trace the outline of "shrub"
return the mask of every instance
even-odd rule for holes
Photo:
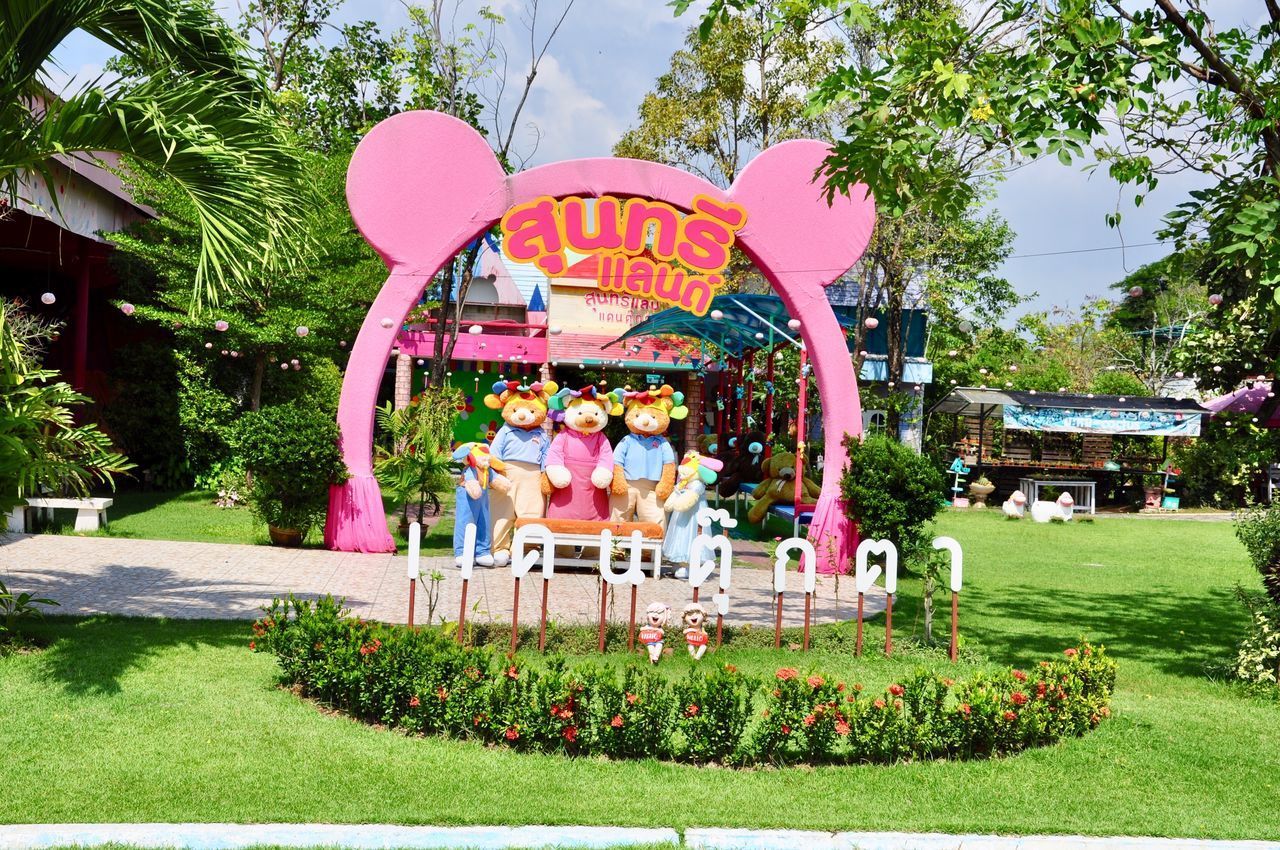
[[[286,404],[273,406],[241,416],[236,428],[236,447],[253,479],[249,500],[258,518],[272,526],[296,529],[305,533],[325,513],[329,485],[345,478],[345,468],[338,447],[339,432],[336,423],[327,413],[300,401]]]
[[[849,451],[849,466],[842,479],[842,493],[848,503],[850,516],[858,523],[861,537],[894,540],[905,557],[922,552],[926,547],[926,526],[942,508],[944,488],[943,476],[930,459],[884,435],[870,433],[862,440],[847,437],[846,444]]]
[[[919,759],[986,757],[1011,753],[1084,734],[1108,716],[1116,666],[1102,649],[1083,643],[1027,672],[1006,670],[957,681],[923,670],[873,696],[821,673],[782,668],[767,682],[758,681],[725,664],[708,664],[673,682],[647,666],[614,670],[553,657],[542,670],[505,659],[495,649],[459,647],[444,630],[392,627],[346,617],[332,597],[315,601],[275,600],[255,626],[250,648],[276,655],[286,683],[305,694],[360,719],[417,733],[469,738],[526,751],[621,758],[657,758],[736,765],[802,763],[894,762]]]
[[[1237,536],[1245,547],[1254,566],[1261,574],[1264,587],[1273,604],[1280,607],[1280,503],[1266,507],[1256,506],[1243,511],[1237,516],[1235,530]]]

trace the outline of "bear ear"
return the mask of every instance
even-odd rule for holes
[[[549,381],[544,383],[543,383],[541,392],[547,397],[554,395],[559,391],[559,387],[557,383],[553,381]]]
[[[500,396],[493,394],[485,395],[483,402],[486,407],[497,410],[503,408],[504,404]]]
[[[689,412],[688,408],[682,405],[678,405],[669,410],[669,418],[673,420],[683,420],[688,416]]]
[[[566,400],[571,390],[566,389],[560,390],[556,393],[548,398],[548,406],[550,410],[563,411],[566,409]]]

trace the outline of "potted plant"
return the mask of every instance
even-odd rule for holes
[[[327,507],[329,486],[345,479],[346,470],[338,448],[339,431],[334,420],[321,410],[298,401],[272,406],[243,415],[236,424],[235,441],[251,480],[248,499],[256,517],[267,524],[272,544],[282,546],[300,546],[311,528],[323,518]]]
[[[970,483],[969,488],[970,493],[973,498],[975,507],[985,507],[988,496],[996,489],[992,483],[985,475],[981,475],[978,479]]]

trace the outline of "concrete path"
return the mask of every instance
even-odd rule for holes
[[[479,850],[504,850],[508,848],[605,848],[643,845],[695,848],[702,850],[1280,850],[1280,842],[1117,837],[952,835],[897,833],[834,833],[782,830],[689,829],[682,836],[671,828],[577,827],[528,826],[520,827],[458,827],[303,824],[51,824],[47,825],[15,825],[0,827],[0,850],[44,850],[71,845],[89,847],[113,844],[150,848],[181,848],[185,850],[231,850],[262,845],[305,848],[336,847],[369,850],[448,848]]]
[[[13,535],[0,537],[0,578],[15,592],[30,591],[60,602],[57,613],[76,615],[107,613],[153,617],[253,619],[272,598],[290,593],[310,597],[328,594],[345,599],[355,615],[386,622],[406,622],[408,598],[407,560],[403,555],[373,555],[263,546],[50,535]],[[560,623],[597,623],[600,585],[593,572],[557,572],[549,591],[549,618]],[[772,573],[765,569],[738,568],[733,571],[728,624],[773,625]],[[514,594],[508,568],[477,568],[468,591],[468,620],[510,622]],[[852,579],[820,576],[814,606],[814,623],[853,619],[856,602]],[[457,620],[462,583],[450,557],[423,558],[422,574],[442,573],[435,619]],[[677,609],[692,598],[690,586],[669,576],[658,581],[646,580],[638,590],[638,614],[652,601],[661,600]],[[537,624],[543,583],[536,570],[520,582],[520,622],[527,625]],[[791,573],[784,605],[784,625],[802,625],[804,604],[801,575]],[[611,604],[610,619],[625,623],[628,616],[629,590],[617,589]],[[415,622],[425,623],[429,605],[425,586],[418,585]],[[884,596],[878,589],[865,600],[867,617],[884,610]],[[703,587],[704,604],[712,608],[713,583]]]

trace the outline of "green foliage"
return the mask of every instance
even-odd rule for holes
[[[927,526],[942,508],[945,485],[941,472],[929,458],[885,435],[869,434],[862,440],[846,439],[849,456],[849,466],[841,480],[842,494],[848,504],[851,518],[857,523],[861,537],[892,540],[905,559],[924,555],[927,545]]]
[[[1233,508],[1252,502],[1256,496],[1255,482],[1275,459],[1280,448],[1280,433],[1243,422],[1226,423],[1215,418],[1207,423],[1199,439],[1180,443],[1172,449],[1171,456],[1175,466],[1183,471],[1178,483],[1185,497],[1185,503],[1222,508]]]
[[[326,512],[329,484],[339,483],[345,478],[346,470],[338,446],[339,432],[334,419],[327,413],[300,400],[244,414],[235,426],[235,448],[253,479],[249,499],[256,516],[268,525],[305,532]]]
[[[1235,678],[1252,685],[1270,689],[1272,693],[1280,683],[1280,604],[1269,598],[1241,592],[1240,597],[1249,615],[1249,630],[1240,643],[1233,668]]]
[[[280,663],[284,681],[304,694],[360,719],[423,734],[440,734],[524,750],[586,756],[603,753],[615,758],[671,758],[698,763],[741,765],[803,761],[811,764],[981,757],[1014,752],[1085,734],[1108,715],[1116,663],[1087,643],[1066,650],[1063,661],[1044,661],[1032,674],[1010,669],[957,682],[923,670],[875,699],[822,674],[781,668],[767,685],[738,671],[733,665],[709,663],[672,682],[650,667],[628,666],[621,672],[584,663],[573,667],[554,657],[541,669],[504,658],[497,649],[460,647],[445,630],[393,627],[350,618],[331,597],[312,600],[275,600],[253,627],[252,649],[273,654]]]
[[[19,635],[25,622],[41,618],[44,614],[38,606],[58,606],[57,602],[51,599],[38,597],[28,592],[14,593],[9,590],[3,581],[0,581],[0,638]]]
[[[1280,606],[1280,505],[1275,504],[1265,507],[1257,506],[1238,513],[1236,520],[1236,534],[1249,553],[1254,566],[1261,574],[1264,586],[1274,605]]]
[[[133,464],[115,450],[109,437],[91,423],[77,424],[74,408],[91,401],[58,379],[57,371],[41,368],[38,358],[43,339],[47,338],[49,327],[27,319],[15,304],[0,298],[0,511],[7,511],[27,497],[47,491],[85,496],[95,484],[114,485],[114,477],[133,468]]]
[[[453,386],[439,389],[428,389],[404,408],[395,409],[390,401],[375,411],[380,436],[374,448],[374,473],[386,496],[404,507],[406,521],[411,500],[418,499],[418,517],[421,522],[424,500],[427,494],[444,492],[452,486],[450,445],[456,406],[462,394]]]
[[[307,195],[298,159],[280,133],[259,75],[243,57],[243,45],[209,4],[195,0],[74,0],[70,2],[9,4],[0,20],[0,44],[6,45],[0,77],[0,187],[12,206],[22,191],[20,180],[32,174],[58,203],[57,185],[65,170],[58,160],[111,152],[126,155],[139,171],[164,175],[191,207],[196,238],[191,277],[186,281],[198,306],[214,302],[219,293],[253,281],[264,270],[288,265],[303,242],[293,216]],[[84,30],[127,58],[138,73],[111,79],[102,77],[74,91],[47,92],[55,49],[75,30]]]

